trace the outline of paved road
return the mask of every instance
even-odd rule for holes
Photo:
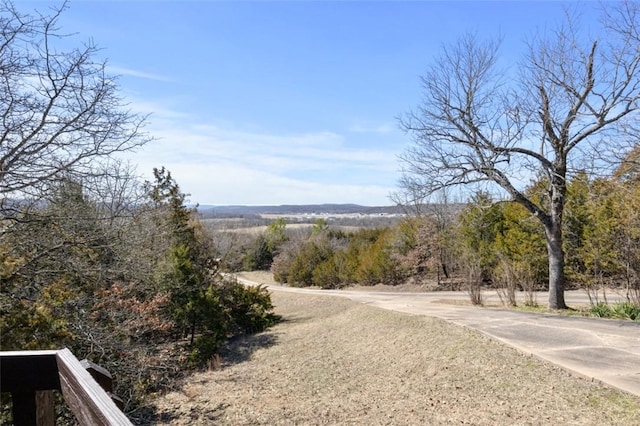
[[[465,292],[440,292],[416,293],[303,289],[275,286],[269,286],[270,290],[344,297],[359,302],[386,309],[413,314],[434,316],[481,332],[521,351],[551,362],[581,376],[597,380],[640,397],[640,323],[635,322],[543,314],[455,305],[455,300],[469,300]],[[584,292],[566,292],[566,300],[569,305],[589,303]],[[252,285],[258,284],[239,277],[240,282]],[[486,294],[487,298],[496,297],[493,292]],[[541,294],[538,300],[545,300]]]

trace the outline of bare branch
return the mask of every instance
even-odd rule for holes
[[[580,32],[577,15],[568,13],[566,23],[555,30],[534,38],[528,45],[528,53],[518,66],[519,76],[496,69],[499,43],[478,41],[472,34],[462,37],[456,44],[446,47],[422,78],[424,100],[417,110],[400,121],[401,127],[414,137],[414,143],[401,157],[405,169],[400,185],[409,193],[424,196],[448,187],[486,182],[494,184],[538,218],[544,226],[548,244],[550,265],[550,307],[564,307],[563,290],[564,285],[562,239],[563,213],[568,179],[573,165],[584,161],[603,162],[603,156],[613,151],[625,152],[639,143],[640,101],[640,51],[638,33],[640,11],[636,2],[622,2],[608,12],[608,37],[591,39]],[[547,189],[546,199],[529,196],[525,182],[542,179]],[[605,144],[600,149],[587,149],[595,143]]]
[[[119,95],[117,81],[105,73],[105,63],[94,61],[98,48],[91,43],[76,49],[61,52],[54,48],[57,39],[62,37],[57,26],[57,21],[67,4],[53,10],[50,16],[35,16],[24,15],[17,11],[10,2],[4,0],[0,5],[0,115],[2,122],[0,133],[0,196],[19,198],[30,197],[39,198],[60,176],[80,178],[100,174],[99,163],[116,153],[137,148],[150,140],[143,130],[146,117],[131,112],[126,103]]]

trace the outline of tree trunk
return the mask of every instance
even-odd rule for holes
[[[564,267],[564,253],[562,245],[562,225],[554,220],[549,226],[545,226],[545,230],[549,262],[549,309],[567,309],[564,298],[564,286],[565,282]]]

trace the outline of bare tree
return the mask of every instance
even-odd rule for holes
[[[535,38],[528,44],[528,53],[515,69],[499,69],[499,41],[479,41],[475,35],[466,35],[455,44],[443,49],[422,78],[424,97],[420,106],[401,120],[401,126],[414,137],[414,144],[401,157],[405,168],[400,187],[409,193],[428,193],[452,186],[485,182],[496,185],[541,221],[544,226],[549,258],[549,308],[566,309],[564,298],[565,281],[562,225],[568,179],[573,168],[579,166],[597,143],[600,154],[628,148],[627,130],[637,125],[640,105],[640,59],[637,29],[640,23],[636,5],[629,2],[608,11],[611,18],[601,40],[584,37],[569,14],[566,23],[546,37]],[[546,185],[546,192],[541,201],[527,195],[523,190],[525,181],[540,178]]]
[[[119,95],[117,81],[106,73],[106,63],[95,59],[98,49],[92,42],[71,50],[59,50],[60,42],[64,37],[57,26],[57,20],[66,7],[66,2],[49,16],[40,14],[29,15],[19,12],[9,0],[2,0],[0,7],[0,181],[0,211],[6,214],[12,205],[7,198],[37,199],[63,176],[81,181],[86,176],[94,177],[102,172],[98,162],[119,152],[131,150],[149,141],[149,137],[141,130],[146,118],[133,113]]]

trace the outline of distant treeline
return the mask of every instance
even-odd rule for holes
[[[380,283],[394,285],[408,281],[431,281],[449,288],[453,281],[477,294],[480,288],[496,288],[507,303],[515,304],[514,291],[519,290],[529,291],[548,289],[548,259],[543,227],[518,203],[494,199],[487,193],[478,191],[467,205],[432,205],[421,214],[399,218],[393,223],[346,232],[324,219],[318,219],[313,227],[295,233],[287,232],[287,222],[283,219],[272,222],[264,232],[236,246],[226,265],[232,269],[271,269],[277,280],[292,286],[318,286],[324,288],[339,288],[352,284],[371,285]],[[568,184],[568,196],[564,227],[565,267],[569,288],[584,288],[595,303],[606,298],[606,288],[619,287],[630,302],[640,305],[640,173],[636,163],[625,163],[609,179],[591,176],[585,172],[578,173]],[[543,199],[546,188],[539,181],[526,190],[528,196]]]
[[[217,206],[205,205],[197,206],[198,213],[204,218],[249,218],[262,215],[300,215],[307,214],[312,215],[351,214],[374,215],[378,214],[387,215],[415,214],[419,211],[428,211],[433,210],[434,204],[424,204],[416,206],[395,205],[391,206],[365,206],[354,204],[319,204],[317,205],[290,205],[268,206],[244,206],[240,205],[226,206]],[[452,209],[459,209],[463,204],[458,203],[447,205]]]

